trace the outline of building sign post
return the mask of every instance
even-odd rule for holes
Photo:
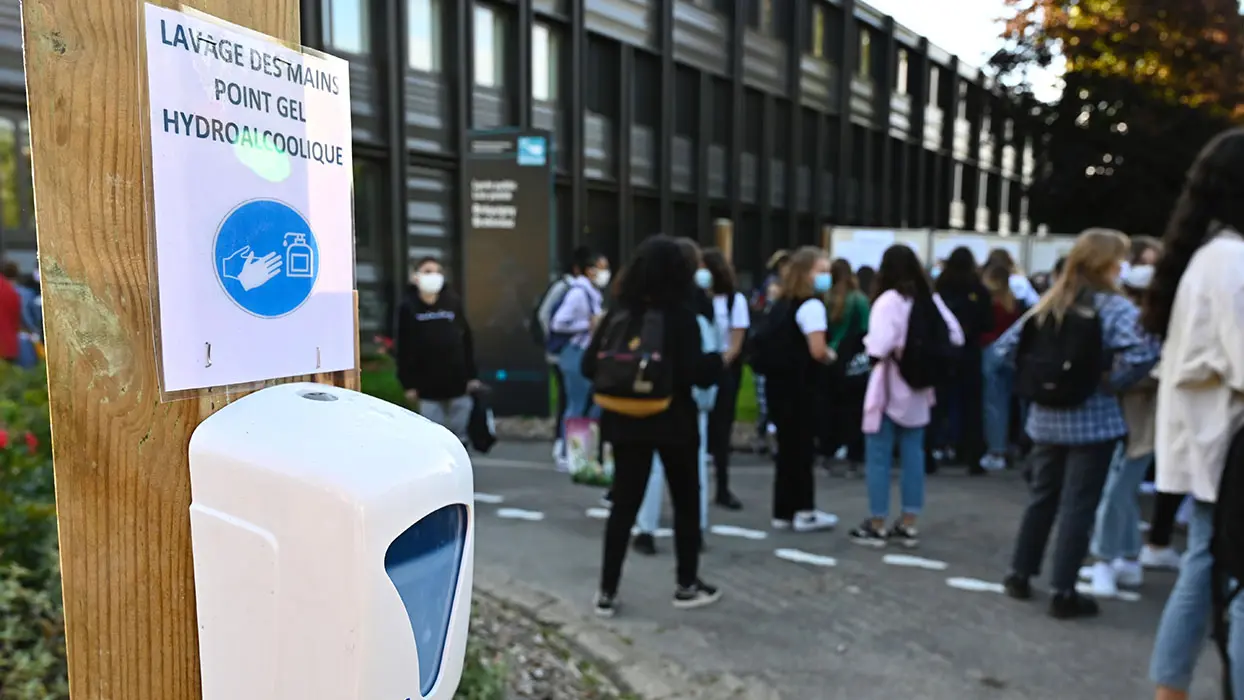
[[[495,385],[494,406],[499,415],[548,415],[548,375],[544,350],[534,340],[529,326],[532,309],[549,283],[553,256],[552,197],[552,156],[548,132],[536,131],[476,132],[469,136],[466,163],[466,191],[462,193],[463,261],[466,312],[473,331],[480,379]]]

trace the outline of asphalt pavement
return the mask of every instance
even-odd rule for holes
[[[659,537],[657,557],[629,553],[619,595],[622,607],[617,618],[603,623],[623,638],[703,679],[725,674],[757,682],[785,700],[889,699],[956,700],[1129,700],[1153,697],[1146,671],[1154,634],[1174,573],[1149,573],[1143,587],[1125,600],[1105,600],[1100,618],[1062,623],[1045,615],[1047,594],[1029,602],[1012,601],[998,591],[1027,491],[1019,475],[1010,471],[974,479],[953,468],[929,479],[919,550],[871,550],[850,543],[844,532],[867,515],[863,480],[818,474],[818,506],[841,517],[837,531],[805,534],[771,531],[769,514],[772,468],[757,457],[740,456],[731,478],[746,508],[736,514],[713,508],[710,523],[727,528],[709,536],[701,576],[723,590],[721,603],[701,610],[677,611],[669,604],[674,585],[672,538]],[[599,571],[603,526],[600,490],[576,485],[552,467],[547,444],[508,443],[475,460],[478,524],[476,562],[579,609],[587,618]],[[1194,689],[1194,700],[1218,699],[1219,664],[1207,644]]]

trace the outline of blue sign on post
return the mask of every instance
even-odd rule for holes
[[[217,278],[225,292],[236,305],[248,313],[263,318],[277,318],[288,314],[300,307],[310,295],[317,280],[320,260],[316,239],[306,219],[290,206],[274,200],[259,199],[246,202],[233,209],[225,218],[216,234],[213,263]]]

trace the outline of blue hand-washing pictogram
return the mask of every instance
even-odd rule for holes
[[[311,294],[318,276],[319,254],[316,238],[305,218],[291,207],[278,201],[261,199],[247,202],[237,207],[227,215],[216,234],[213,265],[222,288],[235,304],[249,313],[264,318],[274,318],[286,315],[301,306]]]
[[[541,136],[526,136],[517,138],[517,164],[521,166],[541,166],[545,165],[547,157],[546,139]]]

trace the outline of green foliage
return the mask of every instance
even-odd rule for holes
[[[469,639],[461,681],[455,696],[455,700],[504,700],[506,695],[507,677],[507,666],[502,658],[489,656],[474,639]]]
[[[402,406],[406,405],[403,389],[396,376],[395,363],[391,356],[383,354],[378,354],[362,359],[361,386],[363,392],[370,395]]]
[[[41,370],[28,371],[0,362],[0,700],[63,700],[68,698],[63,614],[58,561],[49,415],[45,373]]]

